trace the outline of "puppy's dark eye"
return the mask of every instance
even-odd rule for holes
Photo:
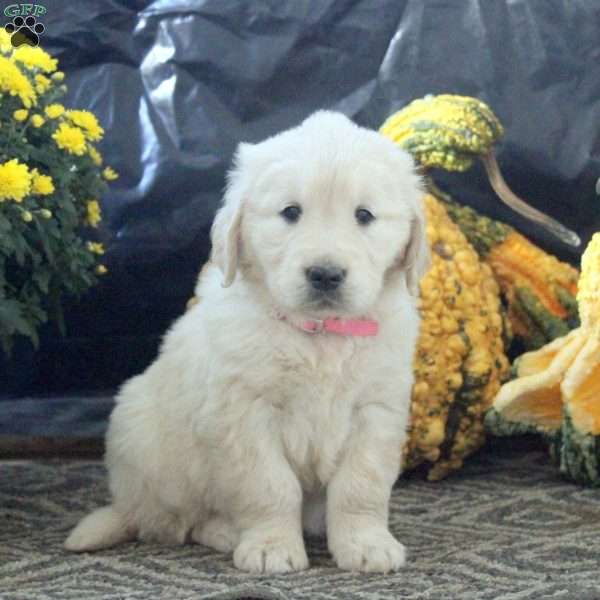
[[[299,219],[302,213],[301,207],[297,205],[290,205],[283,209],[280,213],[283,218],[289,223],[296,223]]]
[[[369,210],[362,208],[357,208],[355,212],[355,217],[357,221],[360,225],[367,225],[372,222],[375,218],[373,214]]]

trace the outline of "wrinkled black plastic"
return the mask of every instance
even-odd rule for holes
[[[585,243],[600,226],[600,201],[593,190],[600,171],[600,2],[596,0],[260,0],[165,0],[152,2],[105,0],[47,0],[42,45],[60,59],[69,89],[67,104],[95,111],[107,132],[100,150],[121,175],[102,202],[108,276],[81,304],[69,303],[67,340],[57,339],[49,329],[37,362],[36,387],[105,387],[147,363],[156,346],[156,338],[181,311],[193,288],[194,278],[209,251],[208,231],[224,185],[224,175],[238,141],[256,141],[297,123],[317,108],[337,109],[376,129],[390,113],[425,93],[455,93],[476,96],[489,103],[506,127],[506,137],[498,149],[499,162],[510,185],[518,194],[578,232]],[[480,167],[463,174],[442,175],[439,179],[457,198],[522,229],[544,247],[575,263],[579,256],[502,205],[491,190]],[[139,351],[142,339],[152,340]]]

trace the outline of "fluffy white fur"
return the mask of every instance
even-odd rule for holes
[[[389,572],[405,562],[405,549],[389,532],[387,525],[390,491],[399,473],[413,378],[411,365],[419,323],[415,296],[428,259],[420,184],[410,157],[377,133],[359,127],[340,114],[318,111],[299,126],[254,145],[240,144],[224,200],[212,229],[213,255],[200,275],[196,292],[201,301],[181,317],[166,335],[159,357],[144,373],[129,380],[120,391],[108,430],[106,459],[113,503],[84,518],[66,540],[66,548],[76,551],[94,550],[135,538],[178,544],[191,540],[233,554],[234,565],[247,571],[273,573],[304,569],[308,564],[302,533],[327,534],[329,549],[340,568],[371,572]],[[301,331],[294,323],[327,316],[377,319],[381,328],[377,337],[347,337],[328,333],[312,334]],[[348,272],[338,295],[326,305],[313,295],[304,270],[318,264],[336,265]],[[288,223],[279,212],[292,203],[303,207],[298,223]],[[376,219],[363,226],[354,218],[357,206],[369,209]]]

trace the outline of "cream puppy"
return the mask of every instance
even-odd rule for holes
[[[84,518],[66,540],[66,548],[75,551],[95,550],[136,538],[178,544],[191,540],[232,554],[236,567],[253,572],[276,573],[308,568],[302,532],[327,535],[329,548],[340,569],[385,573],[403,566],[406,550],[388,531],[388,505],[393,484],[399,474],[413,380],[412,363],[419,323],[416,301],[418,283],[428,263],[420,183],[409,155],[375,132],[357,126],[341,114],[320,111],[298,126],[255,145],[240,144],[221,208],[212,227],[213,252],[198,281],[196,293],[201,300],[176,322],[165,338],[158,358],[144,373],[129,380],[119,392],[107,435],[107,464],[113,503]]]

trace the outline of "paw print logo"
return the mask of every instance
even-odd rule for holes
[[[5,31],[11,35],[11,45],[16,48],[25,44],[34,47],[38,46],[39,42],[39,36],[44,32],[45,28],[42,23],[38,23],[35,17],[30,15],[26,18],[19,16],[14,17],[11,23],[5,24]]]

